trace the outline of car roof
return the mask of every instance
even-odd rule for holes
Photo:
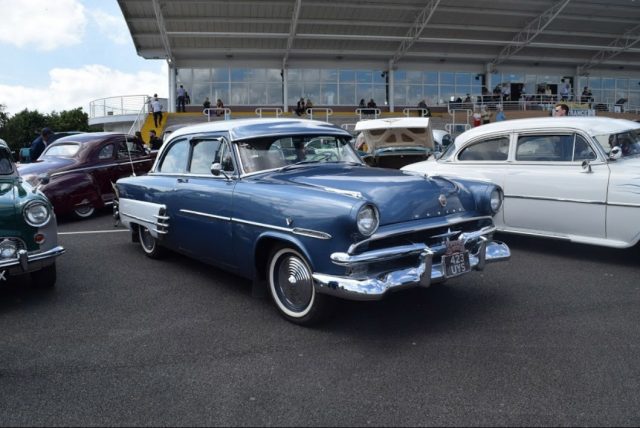
[[[213,132],[228,132],[233,140],[241,140],[272,135],[320,133],[321,134],[341,135],[350,138],[352,137],[346,130],[329,123],[320,121],[304,119],[276,118],[258,118],[254,119],[238,119],[210,122],[194,125],[186,126],[176,130],[170,134],[170,140],[185,135]]]
[[[55,140],[52,144],[56,144],[68,142],[74,142],[83,143],[97,140],[102,139],[113,136],[121,136],[126,134],[118,132],[89,132],[85,133],[80,133],[64,136],[60,138]],[[133,139],[133,136],[129,136],[129,138]]]
[[[355,131],[360,131],[378,129],[407,128],[425,128],[429,126],[430,120],[429,118],[417,117],[396,117],[394,118],[374,119],[366,120],[362,120],[356,123],[355,127]]]
[[[456,138],[456,142],[462,142],[480,135],[491,133],[510,132],[533,129],[550,129],[554,128],[573,129],[580,129],[591,135],[600,135],[613,133],[617,133],[640,128],[640,124],[626,119],[617,119],[606,117],[577,117],[570,116],[566,117],[548,117],[517,119],[495,122],[479,126],[466,131],[462,133]]]

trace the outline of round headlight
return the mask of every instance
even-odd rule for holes
[[[17,244],[8,239],[7,239],[0,242],[0,259],[10,259],[15,258],[18,250]]]
[[[491,193],[490,198],[490,205],[491,211],[494,215],[495,214],[499,211],[502,205],[503,201],[503,195],[501,190],[497,188],[494,188]]]
[[[370,236],[378,229],[379,223],[378,215],[377,211],[373,206],[369,205],[364,205],[359,211],[357,215],[357,223],[358,229],[361,234],[365,236]]]
[[[27,204],[24,209],[24,216],[27,223],[32,226],[37,227],[41,227],[45,225],[50,221],[51,217],[51,213],[48,205],[43,202],[38,201]]]

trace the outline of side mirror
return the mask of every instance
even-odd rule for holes
[[[230,178],[223,169],[221,163],[217,162],[213,162],[211,166],[210,170],[212,174],[213,175],[217,177],[221,175],[222,174],[228,181]]]
[[[583,160],[581,166],[582,168],[582,172],[587,173],[592,173],[592,170],[590,162],[587,160]]]

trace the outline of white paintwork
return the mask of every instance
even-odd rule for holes
[[[433,134],[431,130],[431,122],[429,118],[417,117],[398,117],[391,118],[364,120],[357,122],[355,126],[355,132],[359,132],[363,135],[369,151],[373,152],[383,147],[398,146],[414,146],[418,145],[428,149],[434,150]]]
[[[158,234],[156,231],[156,217],[164,206],[164,205],[142,201],[123,198],[119,198],[119,206],[120,220],[127,228],[132,229],[131,223],[145,226],[154,238],[158,238]]]
[[[622,248],[635,245],[640,238],[640,156],[636,155],[611,161],[602,147],[593,136],[623,132],[640,128],[640,123],[619,119],[584,117],[568,117],[564,118],[541,118],[514,120],[479,126],[459,135],[454,142],[454,154],[445,160],[429,160],[405,166],[401,169],[431,175],[443,175],[492,181],[501,186],[506,194],[503,208],[495,219],[496,225],[500,231],[565,239],[576,242]],[[516,161],[515,152],[519,134],[531,133],[575,133],[584,137],[596,153],[597,159],[590,162],[590,172],[584,172],[581,161],[558,162],[542,161]],[[457,157],[462,149],[481,140],[501,136],[509,138],[508,158],[503,161],[475,160],[460,161]]]

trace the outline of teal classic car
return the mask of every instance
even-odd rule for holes
[[[33,187],[19,176],[8,145],[0,139],[0,286],[11,281],[15,277],[30,274],[32,283],[39,287],[53,287],[56,281],[56,258],[66,250],[57,244],[57,223],[53,208],[48,200],[38,189]]]

